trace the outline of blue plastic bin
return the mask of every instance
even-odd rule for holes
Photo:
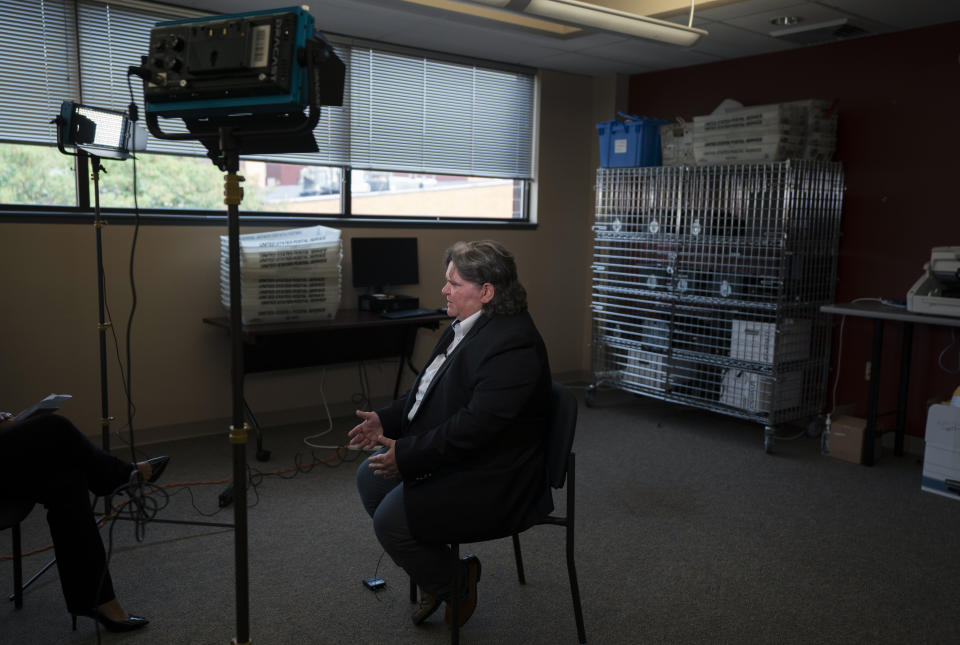
[[[623,122],[616,120],[597,123],[599,139],[600,165],[605,168],[620,167],[655,166],[661,165],[661,153],[659,131],[659,126],[670,122],[662,119],[644,118],[627,115],[621,115],[629,120]]]

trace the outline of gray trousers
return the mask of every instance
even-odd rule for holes
[[[453,586],[453,575],[457,557],[448,545],[422,542],[413,537],[407,523],[404,500],[404,487],[400,479],[387,479],[373,474],[368,458],[358,468],[356,477],[358,490],[364,507],[373,520],[375,534],[387,554],[414,579],[423,591],[444,599],[448,597]]]

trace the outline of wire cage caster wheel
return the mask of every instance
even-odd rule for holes
[[[772,454],[776,439],[775,432],[775,428],[771,426],[764,426],[764,432],[763,445],[765,453]]]
[[[596,406],[597,388],[595,384],[591,384],[586,387],[584,394],[584,400],[585,404],[588,408],[592,408]]]

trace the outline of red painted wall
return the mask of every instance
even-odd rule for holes
[[[631,76],[629,90],[629,113],[654,117],[686,119],[709,113],[725,98],[733,98],[748,106],[809,98],[838,99],[839,118],[837,160],[843,162],[846,180],[836,299],[841,302],[863,297],[906,298],[906,292],[921,273],[932,246],[960,244],[960,22],[737,60]],[[923,436],[928,400],[949,396],[960,383],[960,339],[945,353],[944,361],[956,374],[950,374],[938,367],[938,356],[953,340],[950,329],[917,326],[914,337],[907,433]],[[840,404],[855,403],[857,416],[865,416],[867,385],[864,379],[865,362],[870,360],[871,321],[848,317],[844,329],[842,361],[837,399]],[[881,373],[881,412],[894,410],[898,383],[900,330],[898,324],[887,324]],[[838,334],[834,335],[831,386],[835,377]],[[887,428],[895,422],[891,415],[880,419]]]

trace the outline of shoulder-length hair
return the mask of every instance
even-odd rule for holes
[[[495,314],[517,314],[527,310],[526,291],[519,281],[514,257],[501,243],[491,240],[458,242],[446,250],[444,257],[444,270],[452,262],[461,278],[479,286],[489,282],[494,288],[494,298],[483,306],[483,312],[488,315]]]

